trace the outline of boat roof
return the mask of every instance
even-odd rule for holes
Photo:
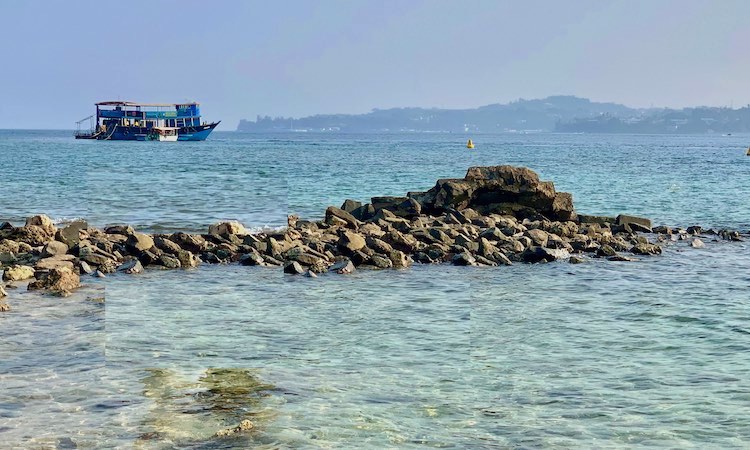
[[[174,107],[178,105],[200,105],[196,102],[172,103],[141,103],[126,101],[104,101],[94,104],[100,106],[134,106],[157,107]]]
[[[168,127],[156,126],[151,129],[160,130],[178,130],[181,128],[177,127]]]

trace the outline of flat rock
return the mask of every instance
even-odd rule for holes
[[[52,256],[63,255],[68,252],[69,248],[65,243],[61,242],[54,240],[56,241],[51,241],[44,245],[42,252],[42,257],[48,257]]]

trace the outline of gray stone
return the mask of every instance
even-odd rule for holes
[[[56,241],[51,241],[44,245],[42,252],[42,256],[45,257],[63,255],[67,253],[69,249],[68,245],[62,242]]]
[[[625,215],[621,214],[616,217],[616,224],[620,225],[627,224],[631,225],[636,224],[646,228],[651,232],[652,224],[650,219],[635,216]]]
[[[360,234],[348,231],[342,233],[337,245],[340,250],[345,253],[351,253],[358,250],[363,249],[366,245],[366,240]]]
[[[339,223],[343,222],[344,226],[353,229],[357,229],[361,222],[355,218],[352,214],[339,208],[333,206],[329,206],[326,210],[325,217],[325,222],[331,225],[335,225]],[[338,219],[338,223],[333,219]]]
[[[329,267],[329,271],[334,272],[341,274],[348,274],[353,272],[356,270],[354,265],[351,260],[347,259],[342,260],[338,261]]]
[[[125,262],[116,268],[118,272],[124,272],[130,274],[134,274],[143,273],[144,269],[141,263],[138,259],[131,259]]]
[[[476,259],[471,253],[467,252],[462,252],[452,256],[451,263],[458,266],[472,266],[476,264]]]
[[[88,229],[88,223],[83,220],[77,220],[68,224],[64,227],[58,230],[56,234],[56,239],[70,247],[75,246],[80,240],[80,234],[82,230]]]
[[[290,261],[285,264],[283,269],[284,273],[291,274],[302,274],[304,273],[306,269],[305,269],[296,261]]]
[[[154,247],[154,241],[152,237],[146,234],[138,232],[133,232],[128,238],[126,244],[130,249],[135,251],[140,252],[146,251]]]
[[[583,257],[575,255],[571,255],[569,259],[569,263],[574,264],[580,264],[585,262],[586,261]]]
[[[705,246],[704,242],[700,239],[699,238],[695,238],[690,242],[691,247],[696,248],[704,248]]]

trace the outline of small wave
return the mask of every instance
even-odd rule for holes
[[[80,217],[66,217],[62,216],[64,217],[55,218],[51,218],[54,224],[57,225],[66,224],[78,221],[84,221],[87,219]]]

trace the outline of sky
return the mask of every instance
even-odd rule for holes
[[[743,0],[628,0],[588,1],[422,0],[214,1],[170,0],[78,1],[0,0],[0,128],[73,129],[74,122],[91,114],[97,101],[120,100],[147,102],[200,101],[204,120],[223,120],[219,130],[234,130],[241,118],[255,119],[256,115],[295,117],[332,113],[364,113],[376,108],[408,107],[471,108],[483,105],[558,95],[576,95],[598,101],[612,101],[635,107],[742,106],[750,104],[747,78],[750,73],[750,2]]]

